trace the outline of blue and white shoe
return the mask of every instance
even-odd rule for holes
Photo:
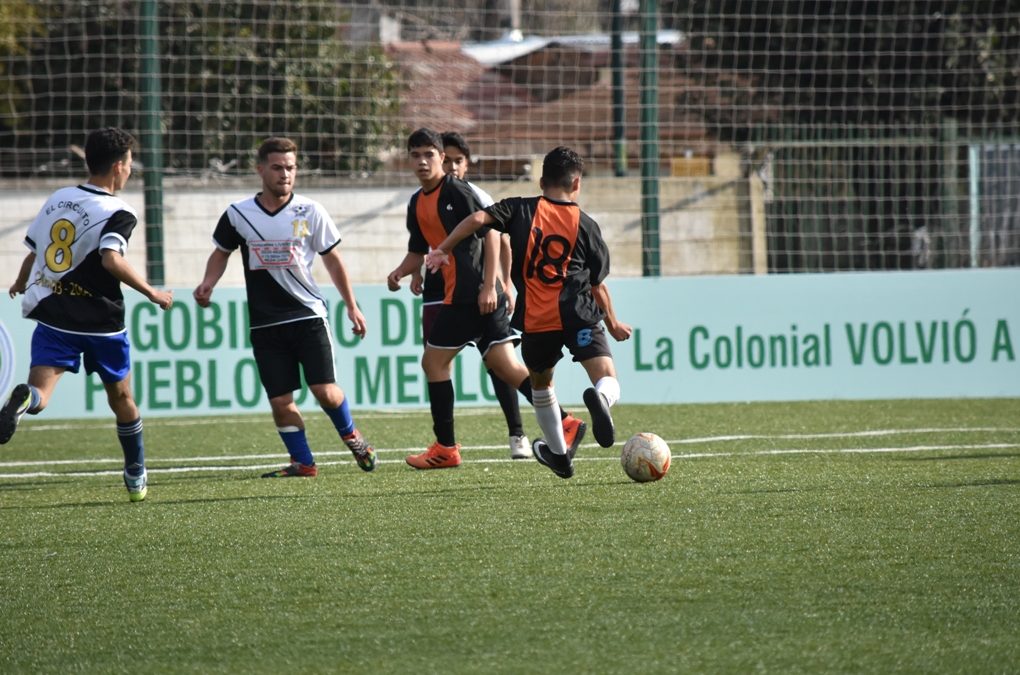
[[[147,472],[143,467],[141,475],[133,476],[125,470],[124,475],[124,482],[128,492],[130,501],[135,502],[139,502],[145,499],[147,492]]]

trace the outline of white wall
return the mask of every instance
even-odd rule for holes
[[[747,238],[740,235],[740,184],[717,178],[664,179],[660,186],[662,269],[664,275],[725,274],[747,269]],[[340,226],[343,238],[341,250],[354,284],[383,283],[388,272],[399,263],[407,249],[406,206],[414,187],[356,189],[300,188],[299,192],[323,203]],[[166,286],[191,288],[200,281],[211,246],[211,234],[219,217],[231,202],[250,196],[258,187],[253,179],[251,185],[233,188],[211,187],[174,187],[169,181],[164,189],[164,261]],[[612,275],[618,277],[641,276],[640,178],[585,178],[580,204],[600,225],[612,253]],[[53,189],[14,189],[0,185],[0,285],[10,285],[27,250],[22,243],[26,228]],[[141,180],[136,178],[121,196],[138,210],[142,221],[131,239],[128,260],[142,271],[145,265],[144,204]],[[527,182],[479,184],[496,199],[512,196],[537,194],[537,186]],[[221,284],[243,285],[240,260],[234,257]],[[317,279],[322,284],[330,283],[324,269],[317,265]]]

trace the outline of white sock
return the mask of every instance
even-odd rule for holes
[[[602,395],[606,401],[608,406],[611,407],[617,403],[620,399],[621,392],[619,382],[615,377],[606,376],[601,378],[595,384],[596,391]]]
[[[566,445],[556,396],[553,386],[546,389],[533,389],[532,394],[534,408],[539,426],[543,432],[545,442],[553,453],[560,455],[566,455]]]

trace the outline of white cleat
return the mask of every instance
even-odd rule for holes
[[[533,453],[531,445],[525,434],[519,436],[513,435],[509,437],[509,446],[511,459],[529,459],[533,457]]]

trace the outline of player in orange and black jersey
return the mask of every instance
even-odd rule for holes
[[[451,363],[458,352],[473,343],[478,349],[486,366],[532,401],[528,369],[517,361],[513,351],[520,338],[509,326],[506,301],[497,273],[499,240],[497,232],[489,231],[462,238],[458,246],[450,248],[452,262],[441,270],[426,275],[424,286],[425,300],[442,298],[442,304],[431,325],[426,327],[427,336],[422,365],[426,375],[436,441],[425,452],[407,457],[407,464],[419,469],[458,467],[461,460],[453,424],[454,390],[451,378]],[[477,194],[467,183],[443,171],[443,142],[439,134],[429,129],[418,129],[408,140],[409,157],[422,188],[412,196],[408,208],[407,226],[409,231],[408,252],[402,262],[387,277],[389,289],[396,290],[402,278],[420,270],[426,253],[445,239],[459,221],[481,207]],[[585,432],[583,423],[559,411],[558,405],[553,412],[562,418],[561,435],[567,426],[573,437],[570,450],[575,450]]]
[[[512,325],[522,331],[522,354],[530,373],[536,415],[546,438],[534,441],[533,449],[537,459],[565,479],[573,475],[572,457],[566,451],[554,413],[557,404],[552,377],[564,345],[585,369],[594,386],[582,394],[591,415],[595,440],[605,448],[615,443],[615,432],[609,408],[619,400],[620,390],[612,357],[601,323],[618,342],[629,338],[633,329],[617,319],[605,281],[609,271],[609,253],[597,223],[577,207],[576,200],[580,193],[583,161],[574,151],[560,146],[546,155],[543,165],[542,197],[505,199],[464,219],[428,256],[428,269],[445,269],[448,255],[463,239],[488,226],[510,235],[513,260],[511,275],[518,292]]]

